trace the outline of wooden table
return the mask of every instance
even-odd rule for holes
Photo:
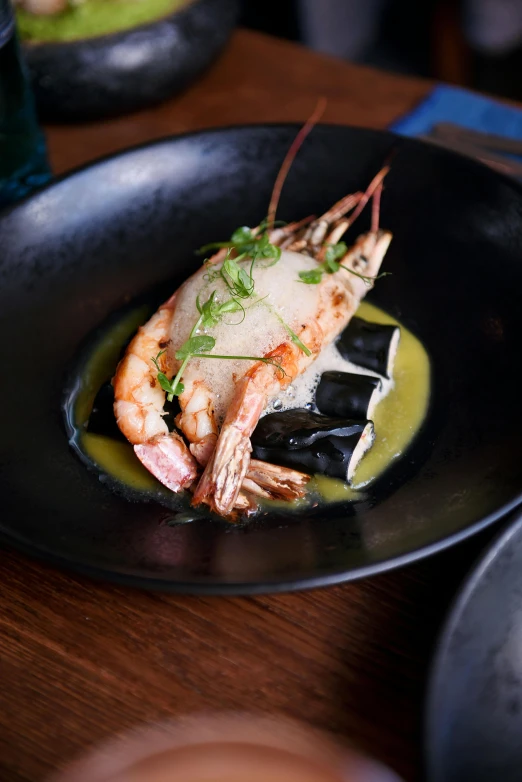
[[[352,584],[305,593],[247,598],[179,597],[128,590],[65,574],[7,551],[0,553],[0,779],[6,782],[40,782],[46,774],[107,735],[138,723],[203,709],[242,709],[290,715],[329,729],[392,766],[409,781],[421,778],[422,710],[427,671],[436,635],[452,595],[491,531],[451,551],[402,570]],[[132,144],[187,130],[234,123],[305,120],[321,94],[329,99],[324,121],[382,128],[413,106],[428,91],[429,83],[382,73],[319,56],[294,45],[240,30],[214,68],[184,95],[157,108],[109,122],[47,129],[52,165],[57,173]]]

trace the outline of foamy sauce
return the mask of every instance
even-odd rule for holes
[[[299,278],[299,272],[317,268],[317,263],[314,259],[297,253],[284,251],[278,264],[259,263],[254,267],[255,295],[252,300],[243,298],[244,312],[230,314],[206,332],[201,328],[197,334],[209,333],[215,340],[213,355],[264,356],[281,343],[288,340],[288,334],[282,320],[294,331],[300,331],[302,325],[313,318],[318,306],[319,286],[303,284]],[[209,280],[209,274],[214,270],[203,268],[187,281],[180,289],[175,312],[171,322],[169,350],[173,356],[189,336],[191,330],[199,315],[196,305],[197,296],[204,303],[215,290],[215,301],[221,303],[230,299],[231,294],[221,277]],[[184,377],[186,382],[200,380],[212,391],[216,418],[221,422],[232,400],[237,380],[252,366],[254,362],[241,359],[199,359],[195,356],[188,364]]]
[[[306,408],[317,411],[315,403],[315,391],[323,373],[332,370],[356,374],[378,377],[383,382],[377,401],[381,400],[388,395],[394,384],[393,379],[384,378],[376,373],[354,364],[342,357],[336,347],[335,342],[332,342],[322,350],[319,356],[307,370],[296,378],[288,388],[280,392],[277,397],[270,401],[262,415],[297,408]]]

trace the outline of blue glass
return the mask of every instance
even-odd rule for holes
[[[17,200],[48,181],[51,175],[48,163],[45,140],[38,123],[33,96],[26,67],[23,61],[17,36],[12,8],[9,0],[0,0],[0,207]]]

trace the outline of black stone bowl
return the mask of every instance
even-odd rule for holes
[[[238,6],[237,0],[193,0],[182,8],[153,22],[112,34],[66,42],[24,42],[24,53],[30,72],[39,112],[44,119],[63,121],[93,120],[133,111],[161,101],[184,89],[208,67],[223,48],[236,22]]]
[[[323,212],[344,194],[363,189],[395,149],[382,200],[382,224],[394,234],[383,268],[392,275],[380,280],[368,298],[397,318],[420,338],[430,354],[432,373],[431,400],[426,422],[409,450],[353,503],[309,506],[296,513],[281,506],[243,526],[203,517],[181,526],[174,502],[184,509],[179,495],[169,495],[169,507],[141,496],[122,496],[111,489],[104,474],[89,471],[69,443],[62,406],[72,386],[71,369],[87,341],[112,316],[153,290],[164,300],[202,263],[194,249],[229,236],[237,226],[257,224],[265,215],[277,173],[298,126],[265,125],[209,131],[164,140],[113,156],[62,178],[0,215],[0,368],[0,539],[48,560],[93,575],[135,585],[190,592],[249,592],[290,589],[346,581],[402,565],[454,544],[499,519],[522,500],[522,304],[522,187],[480,164],[425,143],[375,131],[327,125],[316,127],[297,157],[283,189],[278,217],[288,221]],[[370,225],[367,209],[347,237],[347,242]]]

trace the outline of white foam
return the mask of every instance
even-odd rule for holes
[[[284,326],[269,308],[273,308],[292,330],[299,331],[302,325],[313,318],[318,307],[318,286],[304,284],[299,281],[298,272],[315,268],[318,263],[310,257],[296,253],[284,251],[279,261],[271,267],[258,262],[253,271],[256,298],[263,300],[253,304],[251,299],[242,299],[245,310],[244,319],[241,312],[227,314],[219,324],[208,330],[199,330],[198,335],[207,333],[217,340],[212,352],[217,355],[239,355],[264,356],[282,342],[288,340],[288,334]],[[202,270],[188,280],[180,289],[175,312],[171,325],[169,350],[172,355],[187,339],[199,315],[196,305],[196,296],[204,303],[215,289],[216,293],[215,300],[220,303],[232,298],[223,279],[208,280],[208,274],[212,268]],[[186,371],[186,378],[201,379],[213,391],[215,398],[215,410],[218,421],[222,419],[230,403],[235,387],[235,380],[243,375],[254,362],[240,360],[194,359],[190,361]]]
[[[314,402],[315,392],[323,372],[335,370],[343,372],[377,377],[382,381],[380,388],[372,397],[372,407],[384,398],[393,387],[393,380],[383,377],[372,371],[354,364],[343,358],[337,349],[333,341],[324,348],[311,366],[302,374],[295,379],[289,387],[270,402],[263,414],[290,409],[308,407],[313,410],[317,410]]]
[[[271,266],[259,263],[254,267],[255,297],[260,302],[252,304],[251,298],[241,300],[245,308],[244,318],[241,312],[228,314],[218,325],[206,330],[200,329],[197,334],[208,334],[216,338],[213,354],[263,356],[282,342],[288,340],[288,334],[283,325],[270,308],[278,312],[281,318],[295,331],[314,317],[318,307],[319,286],[304,284],[299,281],[298,272],[316,268],[318,263],[308,256],[283,250],[280,261]],[[315,392],[321,376],[325,371],[334,370],[378,377],[382,382],[380,390],[372,397],[373,407],[386,396],[393,386],[393,379],[384,378],[376,373],[354,364],[342,357],[333,343],[325,346],[313,364],[288,387],[269,403],[263,414],[301,407],[317,410],[314,403]],[[175,313],[171,323],[169,351],[173,354],[187,339],[199,315],[196,305],[196,296],[204,303],[215,290],[215,300],[221,303],[231,298],[231,294],[222,278],[208,279],[211,267],[201,269],[180,288]],[[201,379],[213,393],[217,420],[221,422],[233,396],[236,381],[254,362],[242,360],[193,359],[189,362],[185,374],[186,378]],[[397,347],[395,340],[389,361],[392,365]]]

